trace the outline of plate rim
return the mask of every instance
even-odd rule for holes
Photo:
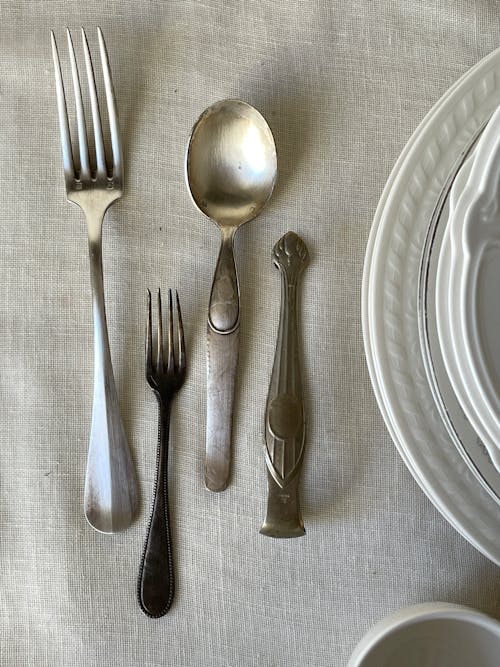
[[[430,225],[421,266],[420,306],[419,311],[423,350],[422,354],[429,382],[442,418],[453,442],[478,480],[492,497],[500,504],[500,478],[483,442],[479,445],[474,441],[472,451],[468,443],[470,437],[477,441],[478,435],[473,427],[464,404],[469,399],[462,384],[452,347],[448,308],[448,291],[451,261],[449,243],[450,226],[448,222],[456,204],[456,187],[462,187],[470,172],[471,162],[471,154],[467,154],[454,180],[448,196],[448,211],[443,214],[443,206]],[[464,436],[464,429],[460,425],[462,417],[468,425]],[[434,281],[430,291],[428,282],[432,275]],[[443,373],[449,386],[443,386]],[[441,237],[436,248],[436,235]],[[484,449],[484,453],[475,450],[479,447]],[[451,400],[447,395],[449,391],[453,395]],[[490,475],[496,476],[494,482]],[[437,234],[439,226],[441,234]],[[442,371],[437,369],[442,365]]]
[[[492,234],[491,225],[474,225],[474,234],[472,234],[473,219],[472,215],[479,204],[481,211],[492,200],[497,200],[498,180],[500,173],[498,158],[500,151],[499,127],[500,123],[500,109],[498,109],[489,123],[481,140],[478,144],[476,156],[472,165],[468,186],[460,200],[459,207],[463,219],[459,218],[457,231],[460,235],[461,244],[459,249],[463,258],[462,277],[460,283],[460,306],[459,311],[464,329],[463,343],[466,355],[465,359],[483,402],[478,405],[476,409],[480,419],[491,425],[486,427],[491,437],[490,447],[495,450],[496,464],[500,471],[500,450],[497,443],[499,434],[498,423],[500,419],[500,402],[491,373],[486,362],[482,337],[479,331],[479,323],[476,314],[478,303],[477,284],[482,256],[489,246],[493,237],[498,245],[498,234]],[[489,237],[476,238],[476,230],[480,231],[490,228]]]
[[[368,368],[377,401],[389,431],[401,456],[418,483],[437,508],[454,527],[474,546],[491,560],[500,565],[500,536],[496,539],[489,534],[488,522],[483,520],[472,521],[453,501],[455,490],[446,487],[443,470],[439,471],[442,477],[430,481],[427,467],[414,443],[408,446],[408,440],[414,436],[408,426],[408,413],[399,406],[398,414],[391,403],[390,389],[381,364],[388,362],[380,352],[381,323],[377,313],[384,312],[384,304],[379,293],[375,292],[375,278],[380,262],[383,226],[382,222],[387,216],[396,191],[405,186],[409,171],[414,172],[419,168],[419,176],[425,184],[426,168],[425,159],[433,160],[432,151],[440,151],[437,138],[449,146],[452,142],[457,153],[468,137],[467,128],[469,120],[474,127],[474,116],[490,116],[500,101],[500,91],[496,81],[500,73],[500,50],[496,50],[487,56],[466,73],[447,91],[426,116],[403,149],[390,174],[376,210],[367,244],[362,281],[362,329]],[[498,506],[478,484],[479,488],[471,487],[475,496],[473,504],[486,511],[486,515]],[[460,476],[470,477],[471,473],[448,437],[448,447],[453,449],[454,455],[461,464]],[[462,135],[457,140],[457,123],[461,127]],[[458,493],[465,491],[467,496],[467,488],[459,485]],[[416,165],[416,155],[421,159]],[[491,89],[491,77],[495,83]],[[438,458],[437,463],[443,465]]]
[[[466,314],[463,308],[465,280],[467,272],[466,265],[467,261],[461,241],[463,226],[457,228],[450,229],[450,256],[451,262],[448,287],[448,314],[451,322],[450,331],[451,340],[457,362],[457,368],[461,385],[466,394],[469,386],[478,397],[481,393],[480,381],[474,370],[466,339],[467,338],[464,319]],[[494,425],[491,414],[486,410],[486,414],[480,410],[481,406],[472,399],[463,401],[463,396],[458,396],[463,409],[487,450],[497,470],[500,463],[500,451],[494,440]],[[461,217],[456,223],[463,222],[465,218]],[[458,336],[458,331],[464,332],[462,336]],[[453,307],[456,298],[457,306]],[[452,237],[456,232],[456,238]]]

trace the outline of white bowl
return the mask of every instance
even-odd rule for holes
[[[426,603],[402,609],[379,622],[368,632],[356,647],[348,663],[348,667],[498,667],[500,663],[500,623],[486,615],[467,607],[444,603]]]

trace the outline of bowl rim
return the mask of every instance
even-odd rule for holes
[[[362,662],[367,658],[374,648],[391,635],[409,626],[433,619],[465,620],[469,622],[492,632],[500,639],[500,622],[485,613],[465,605],[443,602],[427,602],[404,607],[384,617],[369,629],[367,633],[363,636],[354,649],[349,660],[347,667],[362,667]]]

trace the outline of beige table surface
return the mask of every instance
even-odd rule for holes
[[[404,605],[432,600],[466,603],[500,618],[500,572],[451,528],[417,486],[391,442],[375,402],[364,359],[360,319],[360,290],[364,251],[374,211],[390,169],[419,121],[456,79],[500,44],[500,3],[483,0],[442,1],[350,0],[99,2],[0,0],[0,323],[0,665],[57,666],[344,666],[356,642],[376,620]],[[104,260],[110,339],[123,416],[140,482],[142,512],[126,532],[109,537],[92,531],[81,513],[90,416],[92,380],[92,334],[85,223],[79,211],[65,202],[48,29],[53,28],[64,47],[64,26],[85,26],[95,47],[95,25],[102,25],[111,57],[127,163],[126,196],[110,210],[104,229]],[[190,127],[206,105],[230,96],[251,102],[266,116],[276,136],[281,177],[271,204],[259,219],[240,230],[236,245],[242,296],[242,341],[236,400],[233,479],[228,491],[215,496],[204,489],[205,331],[209,289],[218,249],[218,231],[193,208],[184,185],[183,160]],[[265,510],[266,488],[263,441],[263,414],[274,351],[279,302],[279,279],[270,257],[272,245],[289,228],[302,235],[313,257],[303,283],[303,363],[308,416],[307,452],[302,482],[306,538],[276,542],[258,534]],[[143,343],[146,287],[178,287],[184,313],[190,373],[173,411],[170,480],[177,580],[177,597],[169,615],[153,622],[142,614],[135,599],[136,579],[152,494],[157,429],[155,401],[144,380]]]

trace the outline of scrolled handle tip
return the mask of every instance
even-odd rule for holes
[[[302,238],[292,231],[288,231],[284,236],[280,238],[273,248],[273,260],[277,267],[289,272],[293,272],[300,273],[309,262],[309,253],[306,245]]]

